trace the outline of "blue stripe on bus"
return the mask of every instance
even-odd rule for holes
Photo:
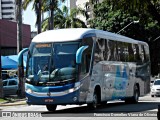
[[[122,75],[123,80],[122,83],[122,87],[125,91],[126,88],[126,86],[128,79],[128,75],[127,74],[126,67],[124,67]]]

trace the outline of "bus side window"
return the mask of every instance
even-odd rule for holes
[[[149,49],[147,46],[143,46],[143,48],[145,52],[145,61],[148,62],[150,60]]]
[[[118,53],[120,57],[120,61],[124,62],[125,60],[125,51],[124,44],[121,42],[119,42],[118,45]]]
[[[91,57],[93,45],[93,41],[92,37],[87,37],[89,38],[84,38],[82,41],[82,45],[84,46],[88,46],[88,47],[83,53],[82,59],[81,70],[81,74],[84,74],[89,72],[90,68],[91,61]]]
[[[137,62],[137,64],[141,64],[142,62],[140,55],[139,47],[136,43],[135,45],[135,50],[136,48],[135,55],[135,62]]]
[[[91,55],[87,54],[84,54],[82,58],[81,71],[82,74],[88,73],[90,68],[90,65]]]
[[[141,47],[141,49],[144,59],[143,63],[144,62],[147,62],[148,61],[147,58],[146,52],[143,44]]]
[[[128,43],[128,49],[129,57],[128,61],[130,62],[134,62],[135,61],[134,58],[134,49],[131,43]]]
[[[116,49],[117,45],[116,41],[110,40],[108,40],[108,47],[109,45],[108,50],[108,55],[107,53],[108,59],[106,60],[111,61],[116,61],[118,59],[117,54],[117,47]]]
[[[96,46],[94,58],[94,62],[97,63],[100,61],[104,61],[106,58],[106,51],[107,53],[105,45],[105,39],[99,38],[96,40]]]

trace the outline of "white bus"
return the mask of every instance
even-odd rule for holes
[[[71,29],[64,29],[52,30],[44,32],[34,37],[29,48],[27,64],[26,71],[26,95],[28,104],[37,105],[45,105],[49,111],[55,111],[57,106],[58,105],[79,104],[87,104],[91,108],[96,108],[98,104],[106,104],[107,101],[118,99],[119,100],[123,100],[128,103],[137,103],[140,96],[147,94],[150,90],[150,67],[149,48],[147,43],[129,38],[124,36],[100,30],[93,29],[77,28]]]

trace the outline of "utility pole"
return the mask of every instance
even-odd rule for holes
[[[17,0],[17,23],[18,21],[17,28],[17,55],[22,49],[22,0]],[[25,97],[24,86],[24,82],[23,78],[24,74],[24,70],[23,65],[22,66],[18,66],[18,77],[19,81],[18,90],[18,96],[22,98]],[[22,55],[22,59],[23,61],[23,57]]]

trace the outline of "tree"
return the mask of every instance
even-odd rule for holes
[[[75,9],[77,8],[75,8],[70,11],[70,14],[68,9],[65,5],[64,7],[63,5],[62,10],[58,9],[55,11],[54,20],[55,18],[54,23],[54,27],[57,28],[79,28],[77,27],[85,28],[87,27],[83,21],[76,17],[76,16],[81,14],[82,15],[86,17],[86,11],[80,8]],[[42,29],[43,31],[47,30],[48,26],[49,26],[48,21],[50,18],[50,16],[49,16],[43,21],[42,25]]]
[[[17,55],[22,49],[22,0],[17,0],[17,23],[18,21],[17,28]],[[24,97],[24,88],[22,74],[20,73],[24,73],[23,66],[18,66],[18,77],[19,81],[18,92],[18,96],[20,97]]]
[[[36,25],[37,25],[37,29],[38,33],[41,33],[41,20],[42,8],[43,6],[41,5],[47,5],[45,4],[44,4],[46,0],[24,0],[23,3],[23,9],[26,10],[29,4],[33,2],[33,9],[34,9],[37,16]]]
[[[22,0],[17,0],[17,24],[18,22],[17,27],[17,55],[22,49]]]
[[[3,92],[3,85],[2,78],[1,69],[2,71],[1,66],[1,44],[0,47],[0,98],[3,98],[4,97]],[[0,30],[1,32],[1,28]]]
[[[50,9],[50,16],[49,25],[49,29],[54,29],[54,11],[58,8],[57,4],[58,6],[58,0],[50,0],[50,7],[49,5]],[[66,0],[61,0],[59,1],[64,2]]]
[[[41,24],[42,20],[41,21],[42,12],[49,12],[50,10],[50,20],[48,21],[49,23],[49,29],[53,29],[54,24],[53,26],[54,21],[53,23],[54,19],[53,20],[54,16],[54,12],[58,7],[58,2],[60,1],[64,2],[66,0],[25,0],[23,3],[23,7],[25,11],[27,7],[31,2],[35,3],[33,5],[33,9],[34,9],[37,16],[36,24],[38,27],[37,26],[38,32],[39,34],[41,31],[41,26],[42,28]]]
[[[111,5],[113,5],[113,8],[116,9],[124,9],[122,10],[131,12],[135,11],[141,14],[147,13],[151,14],[149,15],[153,17],[152,18],[158,22],[158,23],[160,27],[160,4],[159,0],[107,0],[107,2]]]

